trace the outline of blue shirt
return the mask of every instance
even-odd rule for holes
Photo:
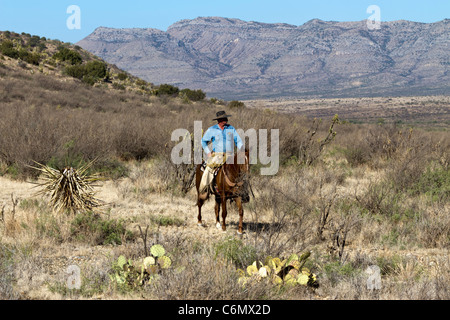
[[[202,139],[202,147],[206,154],[211,152],[208,147],[208,142],[212,141],[212,152],[223,152],[234,153],[234,146],[236,145],[238,149],[242,149],[243,143],[235,128],[229,124],[225,124],[224,130],[220,129],[219,125],[217,124],[208,129],[205,133]]]

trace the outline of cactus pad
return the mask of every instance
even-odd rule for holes
[[[254,274],[258,273],[258,269],[255,265],[251,265],[247,267],[247,272],[251,277]]]
[[[304,275],[303,273],[298,276],[297,281],[300,285],[305,285],[305,286],[307,285],[309,280],[309,276],[305,274]]]
[[[165,254],[165,250],[163,246],[158,244],[154,245],[153,245],[150,250],[151,254],[155,257],[160,257],[164,255]]]
[[[161,256],[159,257],[158,258],[158,263],[162,269],[167,269],[171,266],[172,262],[170,258],[166,256]]]
[[[118,267],[122,269],[127,263],[127,260],[125,256],[122,255],[118,257],[117,263]]]
[[[144,258],[143,263],[145,267],[147,267],[151,265],[155,265],[156,261],[155,258],[149,256],[149,257]]]
[[[268,269],[267,268],[263,266],[263,267],[260,268],[258,272],[261,277],[263,278],[267,277],[268,273]]]

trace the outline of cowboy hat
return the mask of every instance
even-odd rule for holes
[[[213,120],[217,120],[226,118],[231,117],[231,115],[227,115],[225,111],[220,111],[216,113],[216,118],[212,119]]]

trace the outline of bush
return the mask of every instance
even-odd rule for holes
[[[433,200],[439,200],[437,201],[447,202],[450,197],[450,170],[440,169],[432,170],[429,168],[419,177],[418,182],[411,186],[411,193],[416,194],[426,194],[431,196]]]
[[[3,41],[0,46],[0,53],[1,51],[4,55],[14,59],[17,59],[19,56],[19,51],[15,49],[12,41]]]
[[[82,59],[81,55],[77,52],[64,47],[60,48],[58,52],[53,55],[53,58],[56,59],[69,62],[72,65],[76,65],[81,64],[83,60]]]
[[[95,78],[103,78],[106,76],[107,70],[106,64],[103,62],[94,60],[89,62],[85,65],[85,75],[88,76]]]
[[[343,152],[346,159],[348,163],[352,166],[356,166],[361,165],[369,161],[370,156],[367,153],[365,149],[357,146],[355,147],[350,147],[344,150]]]
[[[181,97],[185,97],[192,101],[200,101],[204,99],[205,99],[206,95],[203,91],[199,89],[199,90],[184,89],[180,91],[180,95]]]
[[[175,95],[179,93],[179,88],[169,84],[161,84],[157,90],[156,93],[157,96],[164,95]]]
[[[93,242],[93,244],[98,245],[114,244],[118,245],[122,244],[122,240],[128,240],[134,238],[131,232],[126,230],[124,222],[120,220],[103,220],[100,215],[89,212],[87,212],[77,215],[71,224],[71,234],[76,240],[87,242]]]
[[[74,65],[66,67],[65,72],[68,75],[81,80],[86,83],[92,85],[96,83],[100,79],[104,78],[107,73],[107,69],[106,64],[100,61],[91,61],[84,65]]]
[[[118,79],[122,81],[126,80],[128,77],[126,73],[119,73],[118,75]]]
[[[238,267],[243,268],[250,264],[257,259],[257,252],[255,248],[251,246],[244,244],[242,240],[237,239],[233,238],[227,238],[220,242],[215,245],[215,251],[216,257],[220,255],[227,260],[231,261]]]
[[[245,104],[243,102],[235,100],[231,101],[228,105],[228,107],[233,108],[245,108]]]
[[[72,65],[74,66],[70,66],[66,67],[64,73],[70,76],[82,80],[85,74],[85,67],[81,65]]]
[[[39,65],[40,60],[41,58],[40,54],[36,53],[32,53],[24,49],[21,49],[19,52],[19,58],[24,61],[31,64],[35,65]]]

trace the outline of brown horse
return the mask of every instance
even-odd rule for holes
[[[196,166],[196,183],[197,195],[198,217],[198,226],[202,225],[201,209],[206,200],[209,198],[210,194],[215,194],[215,202],[216,228],[222,227],[223,232],[226,230],[226,222],[227,210],[226,201],[230,200],[236,203],[239,213],[239,221],[238,234],[243,234],[243,208],[242,204],[249,201],[249,153],[247,149],[244,158],[242,153],[238,155],[239,152],[234,155],[234,163],[225,162],[219,169],[208,189],[207,193],[200,194],[199,189],[200,184],[203,173],[201,169],[202,165]],[[222,224],[220,224],[219,214],[222,207]]]

